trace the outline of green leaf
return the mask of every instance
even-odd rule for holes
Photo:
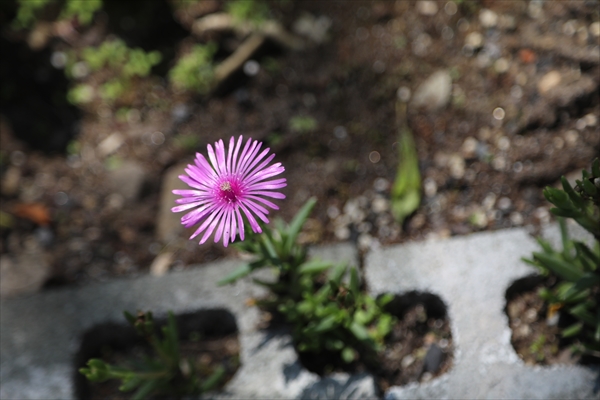
[[[285,246],[285,254],[289,254],[292,248],[296,241],[297,237],[305,222],[308,217],[312,211],[317,201],[316,197],[311,197],[304,205],[295,216],[291,223],[289,224]]]
[[[352,294],[353,294],[358,297],[359,291],[359,280],[358,273],[356,268],[351,268],[350,271],[350,283],[349,287]]]
[[[592,164],[592,173],[594,177],[600,177],[600,160],[599,158],[595,158]]]
[[[562,330],[562,336],[565,338],[569,337],[574,336],[580,333],[583,327],[583,323],[576,323]]]
[[[411,214],[418,208],[421,200],[421,177],[418,164],[418,160],[415,143],[410,130],[404,122],[399,134],[399,162],[394,183],[391,189],[391,209],[395,218],[400,224]]]
[[[342,350],[341,354],[342,360],[347,363],[350,363],[355,360],[356,356],[356,354],[355,350],[350,347],[346,347]]]
[[[209,377],[205,379],[200,387],[201,392],[206,392],[213,389],[218,386],[218,385],[223,379],[225,375],[226,369],[220,364],[213,373]]]
[[[321,333],[330,330],[334,327],[336,322],[336,318],[335,315],[330,315],[320,321],[314,329],[314,332],[319,333]]]
[[[123,392],[128,392],[133,390],[140,385],[143,381],[142,377],[141,377],[133,372],[131,372],[130,376],[122,378],[123,382],[119,387],[119,390]]]
[[[148,380],[143,383],[136,392],[131,398],[131,400],[143,400],[147,398],[154,390],[158,388],[158,387],[161,382],[158,380]]]
[[[134,325],[136,321],[136,317],[132,314],[127,311],[123,311],[124,315],[128,322],[132,325]]]
[[[332,265],[330,261],[313,260],[300,265],[297,270],[299,274],[317,274],[325,271],[329,269]]]
[[[584,202],[580,195],[576,192],[574,190],[571,186],[570,184],[564,176],[561,177],[561,182],[564,190],[567,194],[573,203],[576,207],[581,208],[584,206]]]
[[[349,328],[356,338],[362,341],[366,341],[370,339],[368,332],[365,328],[365,327],[361,325],[354,321],[353,321],[350,326]]]
[[[386,293],[386,294],[379,296],[377,300],[379,306],[382,307],[383,307],[389,303],[394,299],[394,295],[390,293]]]
[[[252,270],[248,264],[245,264],[235,270],[224,278],[218,281],[217,285],[219,286],[223,286],[234,282],[241,278],[246,276],[252,272]]]
[[[595,317],[592,313],[588,311],[585,304],[579,304],[569,310],[569,313],[575,316],[584,322],[594,327],[596,326],[597,322]]]
[[[268,234],[267,235],[265,231],[260,237],[260,241],[261,247],[263,251],[263,255],[269,258],[275,264],[279,264],[279,259],[278,255]]]
[[[565,220],[563,218],[559,218],[559,224],[563,249],[562,253],[565,260],[570,258],[570,252],[572,247],[572,243],[569,239],[568,231],[567,228]]]
[[[347,268],[347,266],[344,262],[340,264],[336,264],[330,271],[329,275],[328,280],[334,283],[335,283],[338,287],[341,283],[342,278],[346,272]]]
[[[591,267],[590,271],[595,271],[600,264],[600,254],[595,254],[586,244],[575,241],[574,244],[577,251],[581,254],[580,258],[588,258],[591,262]]]
[[[556,252],[554,250],[552,247],[549,242],[541,237],[539,237],[536,239],[538,243],[546,253],[552,254]]]
[[[544,253],[540,253],[534,252],[533,254],[534,258],[538,260],[543,266],[559,276],[569,281],[574,282],[578,280],[582,277],[583,273],[575,268],[574,266],[558,258]]]
[[[582,183],[583,188],[587,195],[591,196],[595,196],[598,194],[598,190],[592,182],[588,180],[584,180]]]
[[[571,210],[575,209],[567,193],[558,189],[550,187],[546,187],[543,191],[543,194],[546,199],[560,209]]]
[[[167,325],[163,331],[165,336],[165,340],[168,342],[169,352],[172,357],[174,365],[178,365],[179,363],[180,354],[178,337],[178,333],[177,326],[175,321],[175,317],[172,311],[168,311],[168,320]]]

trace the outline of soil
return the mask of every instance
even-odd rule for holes
[[[219,391],[233,377],[239,366],[239,350],[236,335],[229,337],[196,341],[180,341],[180,347],[182,357],[189,360],[200,372],[200,379],[205,379],[211,376],[218,367],[224,367],[226,372],[222,380],[214,390]],[[89,383],[91,395],[85,399],[94,400],[104,400],[108,398],[115,400],[128,400],[135,391],[124,393],[119,391],[120,381],[116,380],[110,380],[102,383]],[[107,352],[102,359],[112,365],[130,365],[132,360],[139,360],[148,355],[147,349],[136,347],[128,349],[126,353]],[[157,399],[169,399],[173,397],[156,395],[149,398],[150,400]]]
[[[378,1],[296,1],[271,3],[273,15],[289,29],[297,17],[306,12],[331,19],[328,39],[303,51],[286,50],[268,42],[254,57],[262,66],[254,77],[237,73],[211,96],[197,96],[174,90],[165,80],[165,72],[190,44],[207,42],[189,32],[190,20],[221,9],[223,2],[210,0],[176,13],[171,2],[156,0],[151,7],[127,7],[110,0],[89,27],[52,23],[57,13],[50,10],[30,34],[9,29],[15,5],[4,1],[0,9],[2,62],[0,72],[2,83],[0,139],[1,210],[12,222],[0,224],[0,256],[14,256],[37,248],[50,268],[44,289],[147,274],[152,262],[166,244],[157,239],[156,228],[162,179],[169,167],[188,160],[215,140],[241,134],[268,142],[285,168],[288,185],[278,216],[288,221],[311,195],[319,200],[302,237],[308,245],[354,240],[364,252],[373,246],[522,226],[535,235],[540,225],[552,220],[541,188],[556,184],[561,175],[579,174],[600,151],[600,104],[599,9],[597,1],[543,2],[512,1],[444,2]],[[70,83],[50,61],[53,53],[97,45],[112,35],[123,38],[129,46],[163,51],[163,60],[150,77],[138,80],[121,104],[110,105],[94,102],[79,109],[64,101]],[[389,200],[389,188],[397,173],[398,149],[397,92],[411,94],[440,68],[449,71],[452,81],[450,100],[436,111],[409,107],[404,121],[415,137],[424,194],[419,209],[402,225],[394,222],[388,209],[371,207],[377,199]],[[208,243],[200,246],[181,237],[169,268],[176,271],[234,254],[234,249]],[[111,183],[111,172],[129,160],[141,166],[147,178],[135,199],[124,200]],[[229,33],[209,37],[222,45],[217,59],[223,60],[240,42]],[[295,116],[309,116],[317,121],[316,129],[299,132],[291,128],[289,122]],[[101,153],[101,144],[115,132],[124,142],[108,156]],[[357,220],[348,221],[349,203],[356,204],[364,211]],[[530,299],[521,297],[522,309],[531,309]],[[82,80],[90,84],[101,78],[92,74]]]
[[[190,361],[195,368],[201,380],[210,377],[216,369],[222,367],[225,373],[215,390],[219,391],[232,378],[240,365],[239,356],[239,342],[232,315],[222,310],[204,310],[194,313],[184,314],[176,316],[181,357]],[[84,336],[75,360],[75,370],[84,367],[90,358],[99,358],[112,365],[121,366],[133,366],[148,356],[156,357],[150,346],[129,326],[118,324],[104,324],[90,329]],[[120,380],[110,380],[100,383],[88,382],[81,373],[76,372],[75,381],[75,392],[78,399],[82,400],[107,399],[129,399],[134,392],[119,392]],[[154,396],[150,399],[165,399],[170,397]],[[164,320],[155,322],[159,327],[164,325]]]
[[[574,364],[579,363],[600,365],[600,358],[591,354],[583,354],[577,351],[578,336],[564,338],[560,335],[563,329],[578,321],[574,318],[559,310],[549,309],[548,305],[538,295],[539,290],[543,288],[552,289],[556,287],[558,281],[554,276],[546,277],[535,275],[515,282],[507,292],[507,304],[505,310],[509,319],[509,325],[512,331],[511,342],[520,358],[528,365]]]
[[[386,306],[386,310],[398,319],[390,334],[386,339],[383,349],[374,356],[359,348],[359,358],[351,363],[345,363],[338,353],[323,351],[318,353],[298,351],[300,362],[310,371],[322,376],[337,372],[359,373],[367,371],[373,374],[379,393],[383,393],[388,387],[405,385],[411,382],[425,382],[446,372],[451,368],[453,356],[453,344],[449,320],[446,313],[446,307],[440,298],[432,294],[413,291],[402,295],[395,295],[393,300]],[[276,312],[265,312],[265,329],[279,330],[286,329],[284,317]]]

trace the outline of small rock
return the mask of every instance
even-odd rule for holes
[[[526,310],[524,314],[523,315],[523,320],[530,323],[536,321],[537,319],[537,310],[533,309],[535,308],[531,308],[527,310]]]
[[[468,158],[475,158],[478,142],[475,138],[471,137],[467,137],[463,143],[461,150],[463,157]]]
[[[139,163],[132,161],[125,161],[117,168],[111,171],[108,176],[109,184],[113,191],[121,195],[127,202],[138,198],[142,188],[142,186],[146,178],[146,173],[144,168]]]
[[[389,208],[389,204],[388,200],[382,197],[377,197],[372,201],[371,208],[375,213],[381,213],[387,211]]]
[[[331,27],[332,23],[331,19],[323,15],[318,17],[305,13],[298,18],[294,23],[292,28],[295,33],[307,37],[317,44],[321,44],[327,39],[329,28]]]
[[[544,95],[545,94],[555,87],[559,85],[562,79],[561,74],[557,71],[553,70],[544,75],[539,81],[537,85],[538,90],[540,94]]]
[[[336,228],[334,233],[337,239],[342,240],[346,240],[349,238],[351,233],[349,228],[346,226],[340,226]]]
[[[521,213],[517,212],[512,212],[509,217],[512,224],[516,226],[519,226],[523,224],[524,220],[524,219]]]
[[[434,179],[430,178],[426,178],[423,184],[424,188],[424,192],[427,197],[432,197],[436,195],[437,191],[437,185]]]
[[[483,41],[484,39],[482,34],[478,32],[470,32],[465,38],[465,45],[473,49],[477,49],[483,46]]]
[[[411,106],[415,108],[419,108],[423,107],[429,111],[434,111],[445,107],[448,103],[450,98],[452,86],[452,80],[448,70],[441,70],[434,73],[417,88],[411,102]]]
[[[429,16],[433,16],[434,15],[438,12],[438,6],[436,2],[434,1],[426,0],[422,0],[424,1],[419,1],[416,3],[416,7],[419,13],[423,15]]]
[[[499,209],[505,211],[509,209],[512,205],[512,201],[507,197],[503,197],[499,199],[497,205]]]
[[[486,227],[488,223],[488,219],[485,213],[481,210],[475,210],[469,217],[469,222],[474,226],[478,228],[482,228]]]
[[[402,368],[407,368],[414,363],[415,359],[415,357],[410,354],[409,354],[402,359],[401,364]]]
[[[0,257],[0,297],[4,298],[33,293],[40,289],[50,275],[50,266],[45,259],[42,252],[24,252],[14,256],[5,254]]]
[[[2,184],[0,188],[1,193],[6,196],[12,196],[18,193],[19,185],[21,178],[21,169],[15,166],[10,166],[7,170],[2,180]]]
[[[124,138],[122,134],[118,132],[114,132],[106,138],[100,142],[97,148],[99,156],[103,158],[113,153],[119,149],[124,142]]]
[[[161,276],[168,272],[170,266],[171,266],[173,259],[173,253],[169,252],[165,252],[160,254],[155,258],[150,267],[150,271],[151,275],[156,276]]]
[[[187,120],[189,117],[191,113],[191,109],[190,108],[187,104],[183,103],[179,103],[179,104],[174,105],[172,109],[171,110],[171,118],[172,116],[174,122],[177,123],[181,123]]]
[[[517,339],[524,338],[530,335],[531,331],[531,329],[529,325],[525,324],[518,327],[518,328],[513,331],[514,337],[514,339]]]
[[[370,248],[373,243],[373,238],[370,234],[366,233],[362,233],[358,238],[358,245],[359,249],[363,250],[367,250]]]
[[[423,371],[435,374],[440,368],[444,359],[444,353],[442,349],[436,344],[432,343],[429,348],[425,356],[424,360]]]
[[[451,176],[456,179],[460,179],[464,176],[465,172],[465,161],[459,154],[454,154],[449,157],[448,163],[448,168],[449,166]]]
[[[184,228],[181,224],[181,217],[185,213],[173,213],[170,209],[176,205],[175,200],[180,197],[172,193],[172,190],[179,189],[189,189],[188,185],[183,182],[179,179],[179,175],[185,174],[185,169],[189,163],[181,163],[168,169],[162,179],[159,210],[157,218],[156,231],[156,237],[165,243],[177,238]]]
[[[485,28],[491,28],[496,26],[498,22],[498,16],[494,11],[487,9],[482,9],[479,14],[479,18],[481,25]]]

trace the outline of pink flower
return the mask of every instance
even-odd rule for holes
[[[280,162],[267,166],[276,155],[272,154],[265,158],[270,149],[266,148],[259,153],[262,143],[248,139],[240,154],[243,139],[241,135],[237,141],[232,137],[227,153],[222,139],[215,143],[215,151],[209,143],[207,147],[210,164],[200,152],[196,154],[195,164],[189,164],[185,171],[188,175],[179,175],[180,179],[192,188],[188,190],[174,190],[172,193],[183,196],[175,201],[179,205],[172,208],[173,212],[191,210],[180,219],[185,228],[202,223],[190,238],[191,239],[204,232],[199,244],[203,244],[216,229],[214,240],[216,244],[222,237],[224,247],[235,240],[237,232],[244,241],[243,213],[255,233],[263,232],[254,216],[267,223],[269,222],[266,216],[269,212],[267,207],[277,210],[278,206],[263,197],[282,199],[286,196],[274,190],[287,186],[285,178],[267,180],[285,171]]]

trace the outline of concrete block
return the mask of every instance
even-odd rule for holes
[[[504,310],[506,289],[516,280],[538,272],[522,262],[521,257],[528,256],[539,247],[534,239],[523,229],[510,229],[501,231],[482,233],[442,240],[406,244],[377,249],[367,255],[365,261],[365,275],[368,288],[373,295],[385,293],[402,293],[414,290],[432,293],[440,297],[447,306],[455,349],[452,368],[449,372],[427,383],[390,388],[385,395],[385,399],[420,398],[597,398],[593,392],[597,371],[580,366],[555,366],[547,368],[525,366],[514,350],[510,342],[511,333]]]
[[[320,381],[319,377],[301,367],[291,341],[291,336],[285,332],[273,335],[258,329],[259,309],[244,305],[247,298],[264,296],[265,291],[252,283],[249,277],[227,286],[217,287],[216,282],[240,266],[240,260],[225,260],[185,271],[169,273],[160,277],[149,276],[128,280],[118,280],[108,283],[42,292],[28,297],[3,300],[0,304],[0,398],[4,400],[45,399],[69,400],[73,398],[74,355],[78,351],[82,333],[98,324],[106,322],[125,323],[122,311],[151,310],[157,317],[164,316],[170,310],[177,314],[196,310],[222,308],[235,315],[239,331],[241,368],[219,397],[244,398],[295,398],[309,391]],[[342,244],[311,250],[315,254],[321,254],[323,259],[346,259],[354,264],[358,263],[356,250],[350,245]],[[370,383],[374,395],[373,377],[353,377],[343,374],[328,381],[350,388],[343,393],[355,392],[358,387],[364,394]],[[261,277],[268,276],[269,271],[257,271]]]

